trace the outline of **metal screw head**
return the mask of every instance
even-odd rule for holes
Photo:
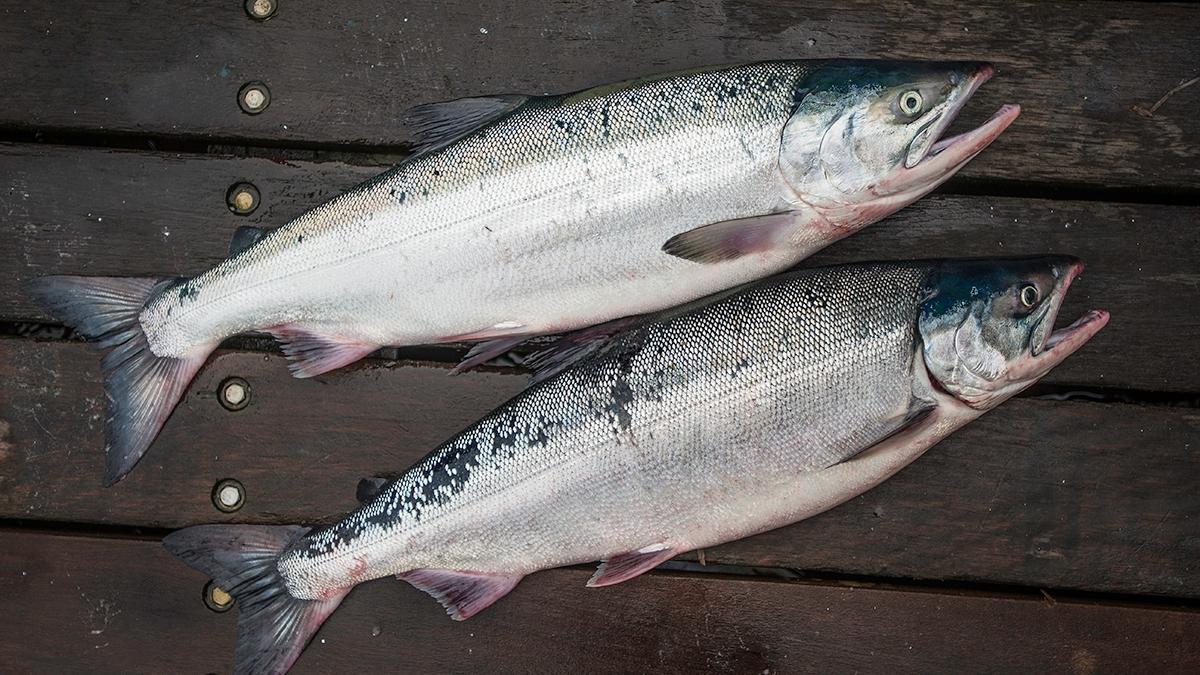
[[[221,405],[228,410],[233,411],[241,410],[247,407],[251,398],[251,391],[249,383],[240,377],[231,377],[226,379],[221,383],[218,394],[218,398]]]
[[[252,114],[258,114],[262,112],[269,106],[271,98],[269,89],[264,83],[255,81],[245,83],[238,92],[238,104],[245,113]]]
[[[211,580],[206,583],[203,592],[203,600],[205,605],[211,610],[215,612],[224,612],[229,610],[234,604],[234,598],[227,592],[216,585],[215,581]]]
[[[238,215],[248,215],[256,210],[260,202],[260,194],[257,188],[252,184],[243,182],[232,185],[227,192],[227,205],[232,212]]]
[[[272,17],[278,8],[278,4],[276,0],[246,0],[244,4],[245,10],[248,16],[253,19],[260,21],[264,21]]]
[[[219,481],[214,485],[211,496],[214,506],[220,511],[227,513],[235,512],[241,508],[245,501],[245,490],[241,483],[235,479],[224,479]]]

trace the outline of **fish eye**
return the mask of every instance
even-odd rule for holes
[[[1025,285],[1020,292],[1020,299],[1023,305],[1027,308],[1031,308],[1036,305],[1040,297],[1040,293],[1036,286],[1032,285]]]
[[[923,97],[919,91],[915,90],[909,90],[904,92],[899,96],[898,101],[899,108],[902,113],[909,116],[915,116],[921,111],[924,103]]]

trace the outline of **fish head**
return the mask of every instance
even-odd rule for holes
[[[944,63],[868,61],[834,61],[822,65],[804,79],[796,95],[797,103],[781,135],[780,172],[798,207],[816,208],[830,224],[850,230],[869,224],[909,204],[943,183],[999,136],[1019,116],[1019,105],[1006,105],[978,128],[946,139],[942,136],[976,90],[995,73],[992,65],[970,61]]]
[[[935,384],[975,409],[988,410],[1036,382],[1094,336],[1109,320],[1108,312],[1092,310],[1066,328],[1054,331],[1054,325],[1070,284],[1083,269],[1083,262],[1070,256],[1043,256],[1026,258],[949,261],[942,263],[926,289],[920,312],[919,328],[925,365]]]

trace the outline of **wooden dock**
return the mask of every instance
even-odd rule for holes
[[[266,22],[250,18],[239,0],[151,3],[119,1],[90,3],[0,3],[0,460],[0,587],[7,602],[0,624],[0,672],[205,673],[231,669],[236,610],[219,614],[201,602],[206,579],[165,553],[158,541],[170,530],[197,523],[325,523],[354,506],[359,478],[399,473],[443,440],[524,387],[519,369],[495,367],[451,379],[446,372],[464,351],[456,347],[388,349],[358,365],[309,380],[294,380],[268,339],[231,339],[204,367],[143,463],[114,488],[101,488],[104,400],[97,353],[22,296],[19,283],[46,274],[159,276],[195,274],[221,261],[238,225],[278,226],[405,157],[404,109],[420,103],[488,93],[566,91],[675,68],[773,58],[863,57],[989,60],[1000,73],[976,95],[958,125],[976,125],[1005,101],[1023,104],[1024,114],[996,143],[936,194],[814,257],[809,264],[909,257],[1073,253],[1089,263],[1062,312],[1068,318],[1094,306],[1112,311],[1112,324],[1038,387],[966,428],[879,488],[810,521],[689,556],[635,580],[605,590],[584,588],[590,569],[570,568],[534,574],[497,605],[461,624],[408,584],[383,579],[357,588],[317,635],[293,672],[1071,672],[1200,672],[1200,84],[1183,86],[1200,76],[1200,6],[1159,2],[936,0],[918,2],[747,0],[718,1],[452,0],[282,0]],[[213,485],[231,477],[245,486],[245,505],[230,514],[214,508]],[[231,412],[217,400],[222,384],[234,376],[249,384],[249,404]],[[261,197],[250,215],[233,214],[226,199],[238,183],[251,183]],[[237,96],[249,82],[265,85],[270,103],[259,114],[243,113]]]

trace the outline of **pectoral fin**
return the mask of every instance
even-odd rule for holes
[[[796,214],[792,212],[778,213],[708,224],[673,236],[662,247],[663,251],[674,256],[700,263],[710,264],[736,259],[749,254],[768,252],[788,244],[785,234],[796,222]]]
[[[920,426],[937,408],[936,402],[914,397],[905,411],[880,423],[875,431],[873,440],[860,450],[830,463],[826,466],[818,468],[826,468],[849,460],[868,450],[877,446],[885,441],[902,435],[907,430]]]

